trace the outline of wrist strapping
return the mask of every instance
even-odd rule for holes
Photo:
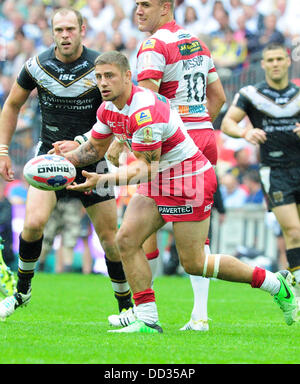
[[[74,138],[74,142],[75,141],[81,145],[82,144],[88,141],[88,137],[84,134],[83,135],[79,135]]]
[[[0,156],[8,156],[8,145],[2,144],[0,144]]]

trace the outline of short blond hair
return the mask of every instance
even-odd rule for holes
[[[116,51],[110,51],[100,54],[96,59],[94,63],[96,67],[96,65],[114,64],[119,67],[119,68],[123,73],[128,71],[129,69],[130,71],[130,66],[129,62],[127,58],[123,53]]]

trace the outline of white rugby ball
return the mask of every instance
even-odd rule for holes
[[[29,184],[38,189],[43,190],[51,191],[55,191],[63,189],[67,186],[73,182],[76,176],[76,169],[72,163],[64,157],[56,155],[44,154],[33,158],[26,163],[24,167],[23,172],[25,178]]]

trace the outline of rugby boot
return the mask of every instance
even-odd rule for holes
[[[296,298],[293,292],[293,286],[295,286],[295,278],[288,270],[283,270],[276,273],[277,278],[280,282],[280,288],[278,293],[274,297],[274,301],[278,304],[280,308],[283,312],[285,321],[287,325],[291,325],[297,321],[298,313],[298,307]]]
[[[0,302],[0,320],[4,320],[8,317],[14,313],[17,308],[22,307],[27,305],[31,298],[31,287],[26,294],[18,293],[18,292],[13,295],[6,298]]]
[[[127,326],[136,320],[136,316],[135,316],[133,308],[125,309],[124,307],[123,309],[119,315],[111,315],[108,317],[108,321],[111,326],[120,327],[125,327]]]
[[[152,334],[156,333],[163,333],[163,330],[159,322],[152,324],[145,323],[142,321],[137,319],[136,321],[121,329],[114,330],[110,330],[107,332],[114,333],[148,333]]]
[[[184,331],[188,330],[199,331],[205,332],[209,330],[208,320],[200,320],[196,321],[192,319],[189,319],[191,320],[187,323],[181,328],[180,327],[180,331]]]

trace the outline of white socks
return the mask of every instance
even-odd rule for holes
[[[159,260],[159,257],[155,257],[157,258],[154,258],[150,260],[148,260],[152,274],[152,280],[151,287],[153,287],[153,283],[156,276],[157,268]]]
[[[191,283],[193,289],[194,299],[194,306],[192,312],[191,317],[194,321],[201,320],[208,320],[207,309],[208,296],[209,286],[210,280],[201,276],[189,275]],[[211,254],[209,245],[205,245],[205,254]]]
[[[149,303],[145,303],[137,305],[134,309],[134,311],[138,319],[144,322],[149,324],[153,324],[157,322],[158,320],[158,314],[157,307],[155,302],[147,302]]]
[[[263,290],[268,292],[273,296],[279,292],[281,283],[274,273],[270,272],[271,271],[266,270],[266,274],[265,279],[261,286],[259,287]]]

